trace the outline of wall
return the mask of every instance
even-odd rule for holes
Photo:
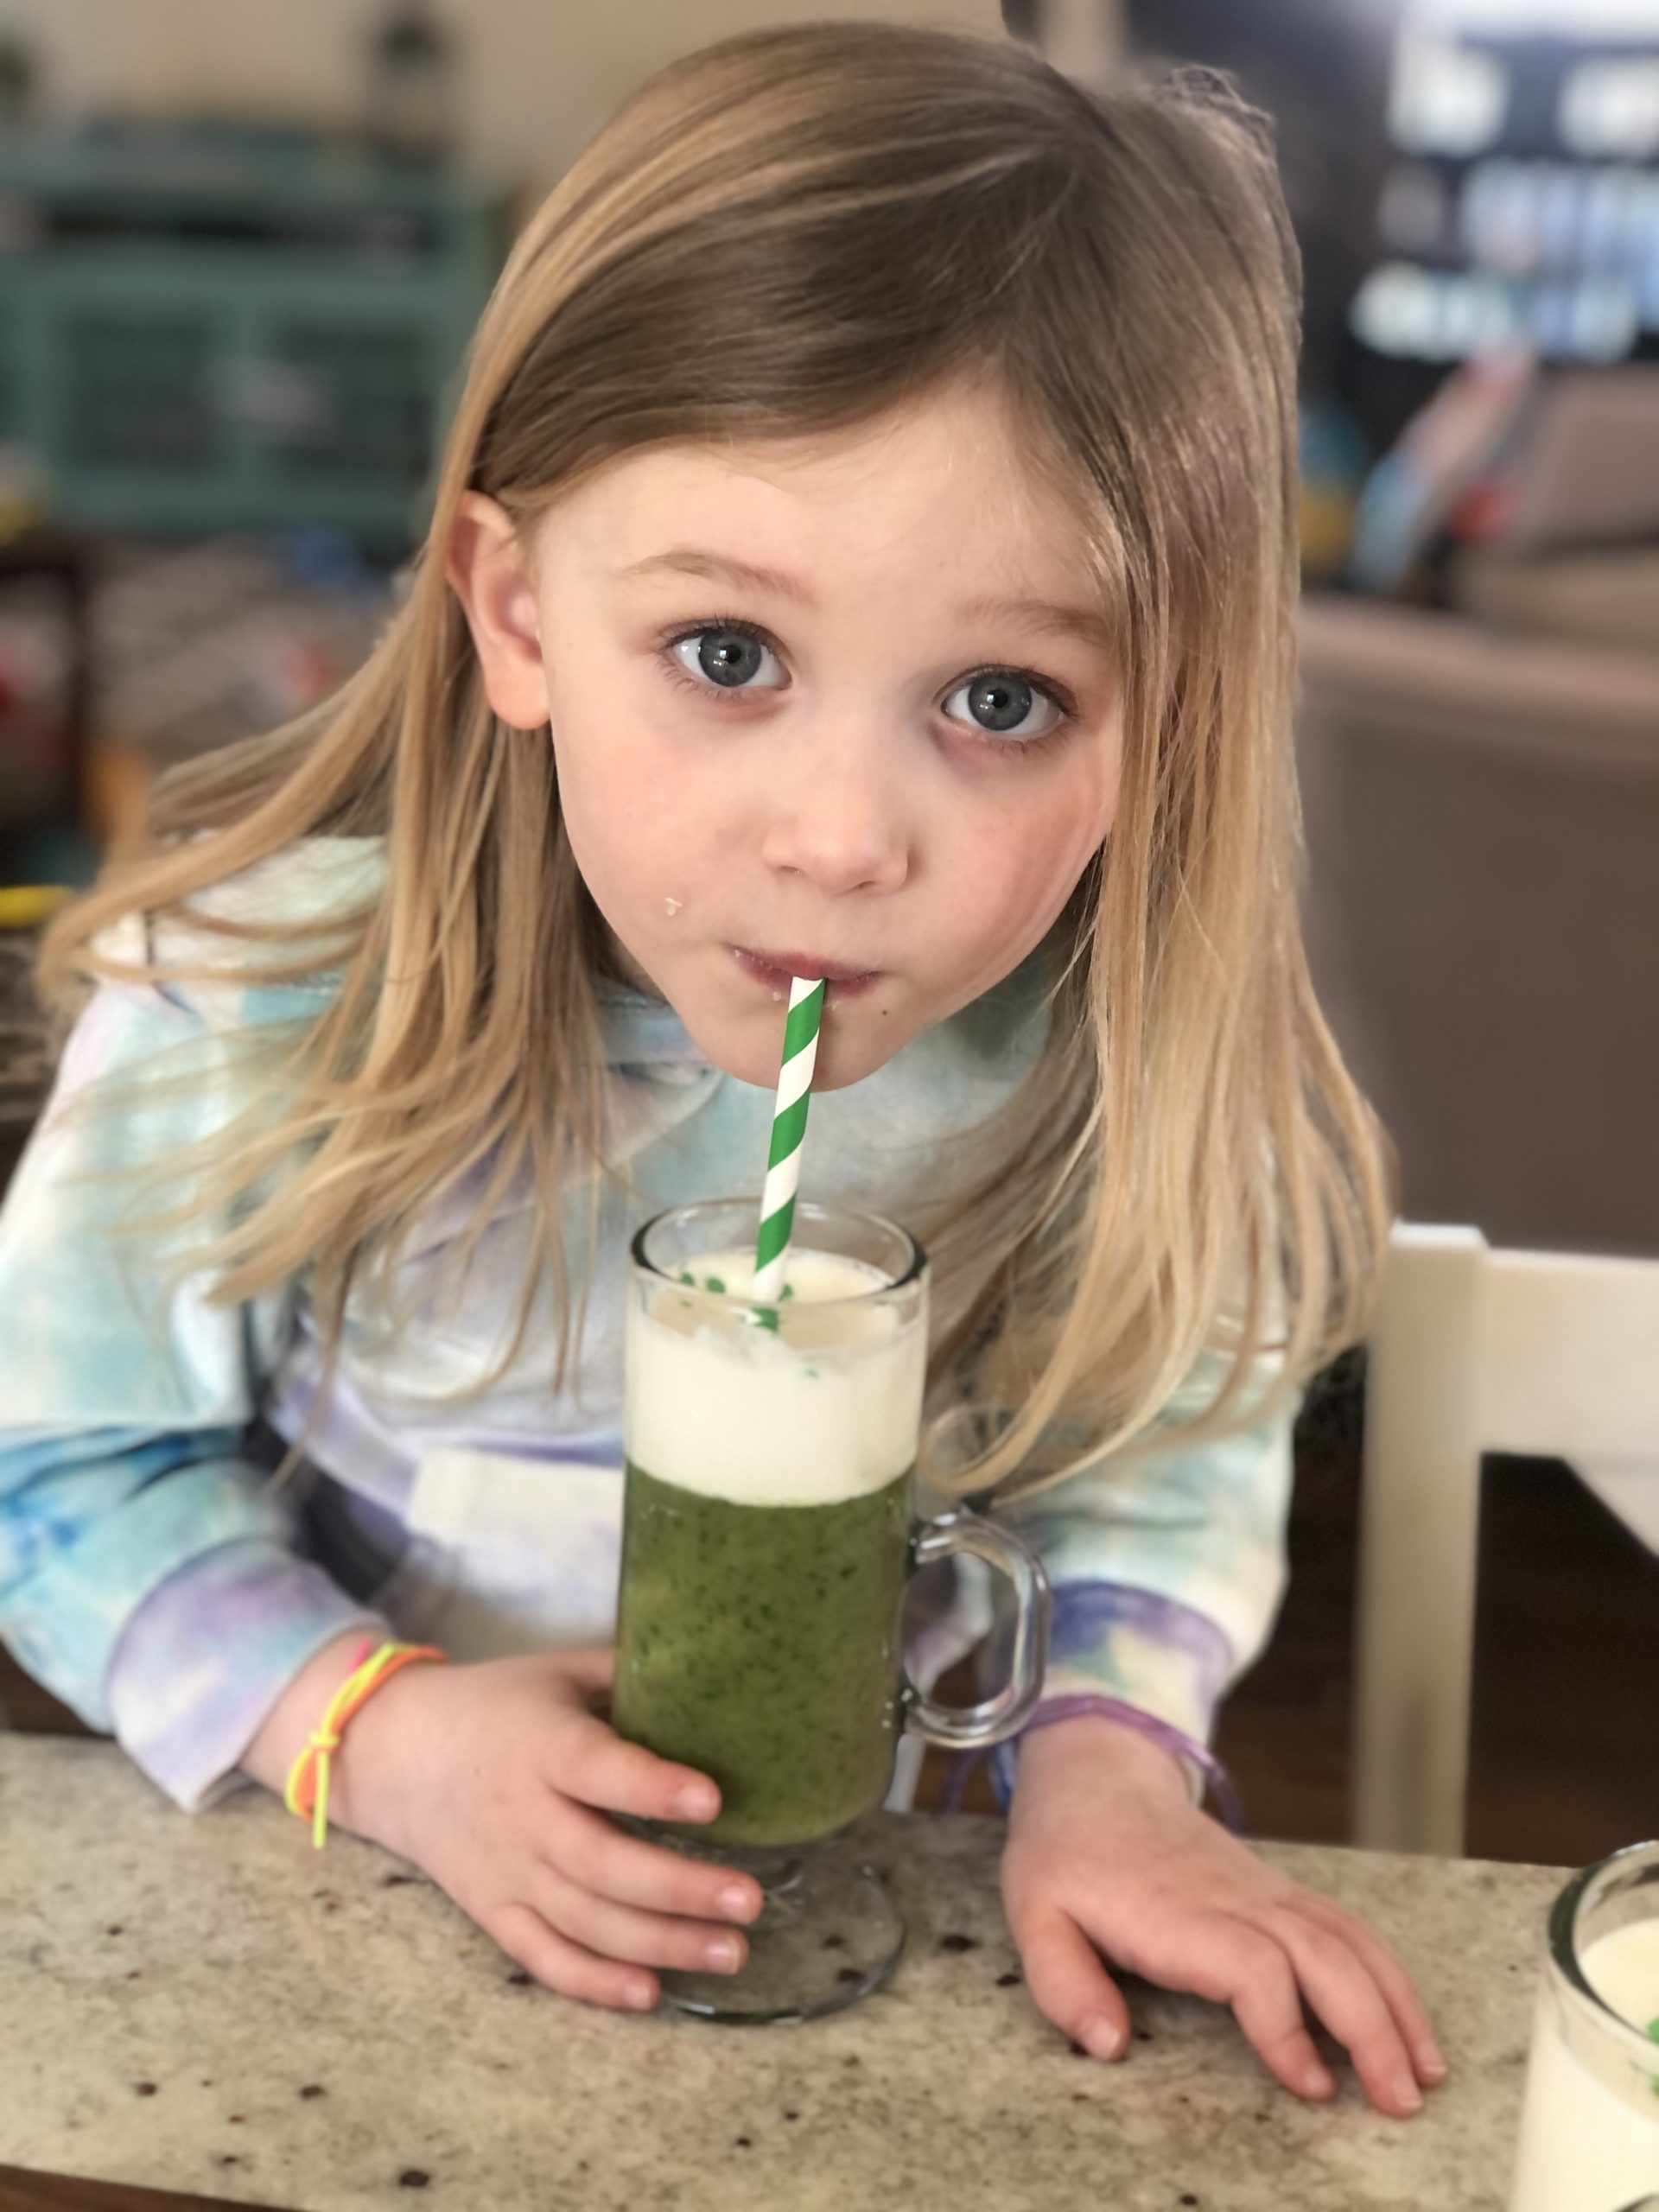
[[[1002,35],[1000,0],[816,0],[797,10],[773,0],[626,0],[593,7],[580,0],[440,0],[435,13],[465,41],[461,91],[463,152],[486,175],[544,191],[615,107],[650,71],[721,35],[778,21],[880,16]],[[359,109],[363,42],[383,16],[382,0],[0,0],[0,27],[26,37],[41,60],[44,104],[55,115],[107,105],[153,115],[191,105],[259,118],[296,117],[335,127],[350,126]]]

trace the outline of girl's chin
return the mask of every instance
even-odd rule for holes
[[[898,1050],[904,1039],[888,1037],[889,1022],[878,1022],[875,1033],[854,1038],[835,1035],[827,1021],[820,1034],[812,1083],[813,1092],[825,1092],[849,1086],[874,1072]],[[774,1026],[777,1033],[757,1044],[753,1031],[746,1025],[743,1035],[734,1035],[728,1028],[722,1035],[693,1039],[710,1060],[732,1077],[765,1090],[775,1089],[779,1079],[783,1027],[781,1020]]]

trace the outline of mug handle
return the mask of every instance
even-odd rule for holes
[[[1008,1681],[990,1698],[966,1707],[944,1707],[906,1679],[902,1694],[905,1730],[933,1745],[953,1749],[993,1745],[1018,1732],[1038,1703],[1046,1669],[1052,1602],[1051,1585],[1038,1555],[1020,1535],[963,1507],[924,1523],[913,1541],[913,1566],[918,1567],[957,1553],[970,1553],[1007,1576],[1013,1586],[1018,1607]]]

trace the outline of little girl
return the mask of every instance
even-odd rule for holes
[[[1348,2048],[1371,2102],[1403,2116],[1445,2069],[1404,1970],[1363,1921],[1273,1872],[1200,1808],[1217,1700],[1262,1647],[1281,1594],[1289,1427],[1300,1385],[1362,1327],[1388,1212],[1380,1141],[1311,997],[1295,912],[1298,821],[1290,738],[1296,261],[1260,120],[1207,79],[1089,96],[1015,45],[856,22],[777,29],[726,41],[658,73],[594,141],[518,239],[478,332],[411,585],[367,664],[318,713],[169,778],[153,836],[54,927],[47,979],[85,997],[50,1107],[0,1216],[0,1630],[22,1663],[190,1810],[251,1781],[281,1790],[368,1638],[429,1642],[452,1663],[402,1664],[350,1719],[334,1760],[329,1817],[414,1861],[541,1981],[602,2006],[652,2006],[660,1967],[741,1966],[755,1885],[623,1834],[606,1815],[712,1818],[716,1789],[607,1726],[620,1508],[620,1278],[628,1234],[665,1204],[760,1188],[791,973],[830,978],[804,1189],[912,1225],[934,1261],[931,1479],[995,1501],[1037,1543],[1058,1592],[1046,1700],[1015,1759],[1002,1893],[1035,2005],[1101,2059],[1128,2046],[1113,1965],[1229,2005],[1274,2075],[1305,2097],[1332,2096],[1301,2002]],[[982,1629],[963,1596],[933,1628],[935,1671]]]

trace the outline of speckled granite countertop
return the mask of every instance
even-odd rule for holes
[[[416,2202],[482,2212],[1501,2212],[1518,2113],[1536,1946],[1555,1871],[1271,1846],[1265,1855],[1375,1919],[1418,1976],[1453,2071],[1417,2120],[1393,2123],[1370,2113],[1349,2074],[1333,2106],[1305,2107],[1275,2087],[1223,2011],[1131,1982],[1132,2057],[1110,2069],[1075,2056],[1018,1986],[995,1885],[1000,1824],[983,1818],[873,1820],[868,1854],[892,1874],[911,1923],[910,1949],[888,1989],[849,2013],[802,2028],[735,2031],[672,2018],[602,2015],[512,1980],[510,1964],[441,1894],[377,1849],[337,1836],[320,1856],[270,1796],[250,1790],[194,1819],[178,1813],[108,1744],[0,1736],[0,2162],[314,2212],[385,2212]]]

